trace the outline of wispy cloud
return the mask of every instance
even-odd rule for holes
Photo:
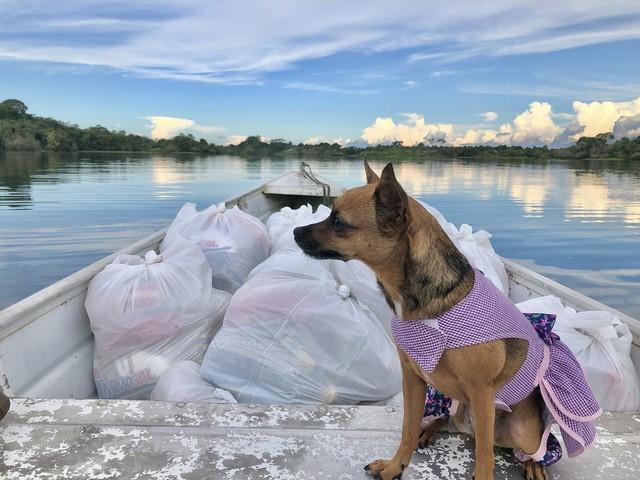
[[[449,76],[454,75],[459,72],[453,70],[438,70],[430,73],[429,76],[434,78],[445,77]]]
[[[601,100],[605,99],[620,100],[634,96],[640,93],[640,83],[630,82],[598,81],[586,81],[579,79],[572,79],[565,78],[557,80],[553,83],[524,84],[507,82],[503,83],[494,83],[478,82],[462,84],[458,90],[464,93],[482,94],[531,97],[575,99],[578,94],[583,100]]]
[[[291,82],[284,85],[284,88],[313,91],[333,93],[361,95],[370,95],[379,93],[379,90],[367,89],[355,89],[343,88],[329,85],[301,82]]]
[[[130,5],[119,0],[70,0],[52,9],[50,2],[43,0],[6,0],[0,7],[0,58],[34,62],[47,62],[109,68],[125,73],[149,77],[221,84],[259,83],[271,72],[284,70],[302,62],[343,53],[369,55],[392,51],[409,52],[408,62],[455,62],[474,57],[504,56],[553,51],[587,45],[640,38],[640,2],[633,0],[585,0],[578,2],[540,1],[533,10],[529,1],[515,0],[477,3],[406,0],[399,8],[390,9],[387,1],[355,0],[346,5],[318,0],[280,0],[275,8],[271,0],[254,0],[248,10],[243,2],[227,0],[205,3],[188,0],[143,0]],[[334,87],[334,93],[354,93],[346,89]]]

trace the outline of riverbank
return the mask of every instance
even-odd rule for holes
[[[580,137],[574,145],[561,148],[549,148],[545,146],[469,145],[453,146],[437,142],[406,146],[398,142],[385,145],[353,146],[335,143],[297,144],[282,139],[266,140],[259,135],[250,136],[237,144],[219,145],[189,134],[180,134],[168,139],[153,139],[146,136],[111,130],[101,126],[84,128],[49,118],[38,117],[27,113],[27,106],[17,100],[8,100],[0,103],[0,151],[42,151],[67,153],[82,152],[119,152],[126,153],[141,152],[170,154],[235,155],[247,157],[352,158],[402,160],[417,160],[443,158],[483,158],[506,159],[516,158],[537,159],[560,158],[564,159],[613,158],[640,161],[640,137],[615,139],[611,133],[602,133],[592,137]]]

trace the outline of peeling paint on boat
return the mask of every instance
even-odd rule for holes
[[[359,406],[278,406],[192,404],[115,400],[51,400],[13,399],[11,412],[0,424],[0,478],[61,480],[76,479],[191,480],[207,478],[230,480],[310,480],[354,480],[367,478],[361,468],[374,459],[391,457],[399,441],[402,416],[402,408]],[[635,479],[640,468],[640,435],[639,414],[605,414],[598,423],[599,437],[595,447],[576,459],[565,458],[550,469],[550,478],[585,480]],[[473,467],[473,444],[469,437],[456,433],[446,432],[439,435],[431,446],[416,452],[403,478],[408,479],[470,478]],[[496,479],[521,479],[519,465],[510,452],[498,449],[496,453]]]

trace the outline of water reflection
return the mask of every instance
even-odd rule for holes
[[[202,207],[248,189],[268,179],[298,168],[299,159],[252,159],[228,156],[210,157],[115,154],[80,154],[63,156],[48,154],[0,154],[0,307],[5,306],[166,224],[185,201],[193,201]],[[571,162],[528,161],[457,161],[395,162],[396,175],[409,193],[439,207],[454,224],[467,223],[494,233],[494,245],[501,254],[530,263],[535,268],[616,307],[640,317],[640,306],[631,301],[640,286],[640,167],[639,163],[586,160]],[[305,160],[319,173],[347,187],[364,183],[362,164],[352,159]],[[379,172],[386,162],[370,162]]]

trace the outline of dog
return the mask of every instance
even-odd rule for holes
[[[475,455],[474,478],[478,480],[494,479],[494,445],[511,448],[520,453],[525,478],[533,480],[547,479],[545,466],[528,455],[539,455],[549,432],[543,417],[545,407],[540,388],[536,387],[503,410],[496,410],[497,395],[514,382],[530,362],[535,338],[517,334],[510,338],[498,338],[453,348],[442,348],[438,355],[437,364],[426,367],[420,358],[420,348],[429,350],[429,341],[416,347],[408,339],[419,337],[424,319],[444,318],[466,302],[485,282],[481,273],[473,268],[426,209],[406,193],[396,179],[392,164],[387,164],[379,178],[365,160],[366,185],[348,190],[336,200],[330,216],[322,222],[294,229],[294,239],[306,254],[317,259],[361,260],[375,272],[382,292],[395,315],[392,327],[401,363],[404,401],[404,413],[400,445],[392,459],[371,462],[363,468],[376,479],[388,480],[400,478],[417,447],[425,446],[447,419],[439,418],[423,429],[421,425],[428,385],[459,402],[453,421],[457,428],[475,435]],[[503,296],[499,299],[514,316],[523,314],[512,312],[513,304]],[[590,419],[598,414],[595,406],[583,418]],[[414,329],[403,337],[403,329]],[[587,421],[589,442],[592,430]]]

